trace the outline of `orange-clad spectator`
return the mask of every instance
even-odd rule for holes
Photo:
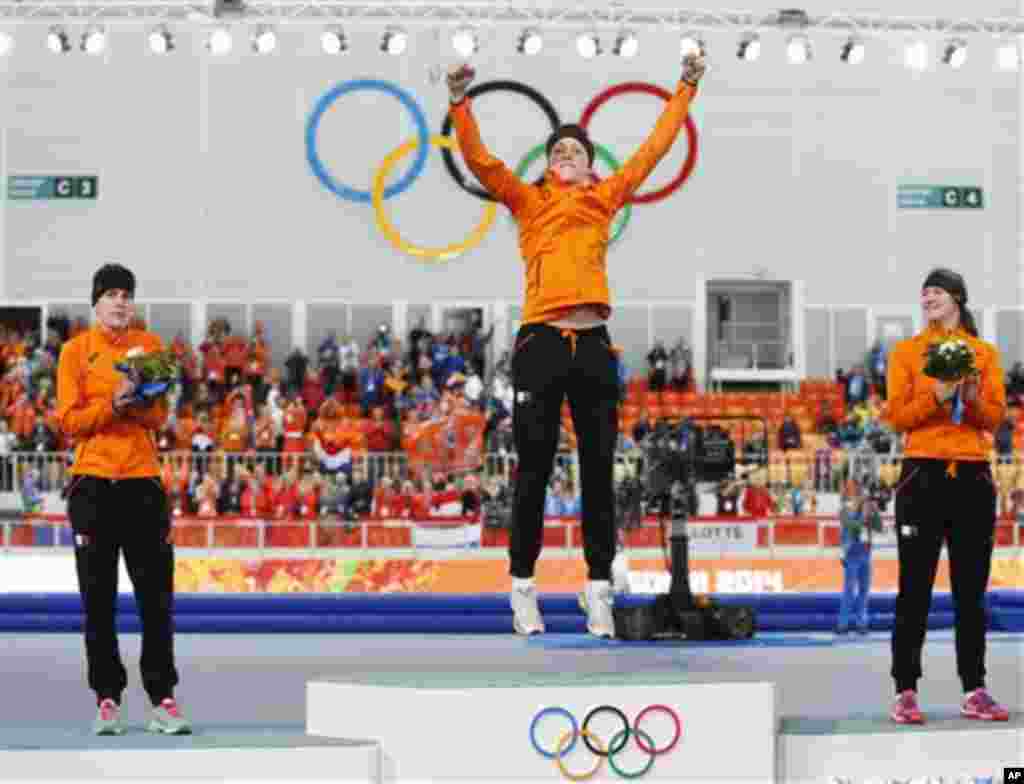
[[[324,386],[322,381],[316,370],[310,368],[307,372],[302,388],[301,395],[303,401],[310,416],[313,416],[319,409],[325,399]]]
[[[244,375],[248,383],[258,390],[262,387],[266,380],[269,360],[269,349],[264,336],[262,322],[256,322],[253,336],[249,344],[247,362]]]
[[[174,446],[175,450],[190,451],[192,448],[192,439],[198,426],[193,414],[192,406],[188,404],[183,405],[177,418],[177,422],[175,426],[175,439]]]
[[[306,434],[307,416],[305,407],[299,398],[293,398],[286,406],[283,419],[283,432],[284,438],[283,451],[285,455],[284,462],[286,469],[290,470],[296,461],[296,456],[305,454],[308,448]]]
[[[297,508],[298,491],[291,474],[276,476],[272,482],[271,495],[271,517],[275,522],[267,527],[266,543],[272,547],[303,547],[309,545],[309,536],[305,533],[306,527],[294,521]]]
[[[398,497],[393,488],[393,483],[390,477],[383,477],[374,493],[373,508],[372,516],[376,519],[390,519],[395,516],[397,509],[396,504]]]
[[[236,455],[249,449],[250,433],[244,406],[244,401],[236,397],[232,411],[219,434],[218,443],[219,448],[228,453]]]
[[[253,519],[266,517],[269,508],[266,502],[266,496],[265,489],[255,472],[240,473],[243,483],[243,489],[241,494],[240,513],[243,518]]]
[[[428,520],[431,516],[431,511],[430,507],[431,499],[431,492],[428,485],[425,481],[421,481],[415,490],[411,500],[409,512],[412,520]]]
[[[215,518],[217,515],[217,503],[219,492],[219,484],[211,471],[203,479],[196,490],[197,508],[197,516],[204,519]]]
[[[21,385],[17,378],[15,373],[11,371],[7,371],[0,382],[0,411],[6,412],[11,405],[15,402],[21,389]]]
[[[253,446],[264,463],[273,463],[272,469],[276,474],[279,469],[276,464],[276,454],[279,449],[277,427],[265,404],[257,407],[256,416],[253,426]]]
[[[743,513],[756,518],[765,518],[771,514],[773,507],[773,499],[767,488],[760,483],[751,483],[745,488],[741,504]]]
[[[394,451],[398,441],[397,429],[394,421],[386,417],[383,407],[375,407],[372,411],[370,423],[366,432],[366,445],[369,453]]]
[[[412,516],[413,503],[416,491],[414,482],[410,480],[406,480],[402,482],[400,494],[396,497],[395,506],[395,517],[403,519],[410,519]]]
[[[298,518],[305,521],[314,521],[319,519],[320,487],[319,482],[312,477],[308,476],[300,480],[297,489]]]
[[[246,418],[250,421],[254,419],[255,415],[255,408],[253,390],[252,386],[248,384],[242,384],[231,391],[225,400],[228,406],[228,410],[232,411],[237,401],[241,401],[244,408]]]
[[[35,421],[35,409],[27,394],[23,390],[8,409],[7,416],[11,424],[11,430],[20,441],[28,439]]]
[[[341,415],[341,405],[333,398],[328,398],[321,406],[320,415],[314,424],[310,436],[310,445],[319,462],[320,471],[325,474],[335,474],[341,472],[351,477],[353,462],[356,456],[364,452],[364,443],[362,435],[351,421],[344,419]]]
[[[227,335],[222,342],[222,349],[226,374],[226,381],[229,387],[234,386],[241,379],[248,358],[249,350],[246,340],[238,335]]]
[[[226,382],[227,372],[226,364],[221,348],[216,344],[211,344],[205,352],[203,360],[203,379],[217,395]]]

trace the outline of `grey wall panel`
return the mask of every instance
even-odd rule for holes
[[[180,333],[186,341],[192,341],[191,328],[191,306],[187,303],[153,303],[148,306],[148,323],[149,329],[161,337],[165,344],[170,344]]]
[[[836,309],[834,313],[836,357],[837,368],[841,368],[845,371],[849,371],[854,365],[862,364],[869,348],[867,331],[866,310],[861,307],[851,309]]]
[[[320,343],[327,337],[330,332],[334,332],[340,341],[348,335],[348,305],[341,303],[312,303],[307,306],[307,339],[306,354],[315,360]]]
[[[830,375],[829,355],[830,347],[830,320],[829,311],[823,308],[806,308],[804,312],[806,347],[806,375],[811,378],[824,378]]]

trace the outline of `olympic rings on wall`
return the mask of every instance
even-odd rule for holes
[[[690,176],[696,166],[698,155],[698,139],[696,127],[691,115],[688,113],[685,120],[688,143],[687,157],[679,174],[665,186],[657,190],[644,194],[634,194],[629,200],[633,203],[651,203],[666,198],[680,188]],[[653,95],[668,101],[672,98],[672,94],[657,85],[640,82],[628,82],[607,89],[594,98],[585,108],[579,124],[587,129],[593,116],[599,108],[614,97],[628,93],[641,93]]]
[[[452,151],[458,147],[451,137],[452,123],[451,113],[446,113],[440,136],[431,137],[427,126],[425,114],[413,96],[392,82],[369,79],[341,82],[319,98],[306,125],[305,142],[307,159],[313,173],[326,188],[339,197],[354,202],[374,205],[377,225],[395,248],[420,259],[449,260],[480,244],[496,219],[496,201],[486,190],[468,181],[456,163]],[[317,135],[323,115],[340,97],[356,91],[378,91],[394,97],[411,113],[417,135],[388,155],[374,177],[372,190],[366,191],[353,188],[335,180],[320,158],[317,147]],[[489,203],[480,222],[470,235],[461,242],[439,248],[424,248],[405,241],[391,222],[383,209],[384,201],[407,190],[424,171],[430,145],[441,148],[445,166],[460,188]],[[687,157],[681,172],[667,186],[646,194],[634,194],[615,218],[610,232],[609,246],[619,240],[631,217],[632,204],[653,202],[667,197],[679,189],[696,167],[698,144],[696,127],[691,116],[686,116],[686,129],[689,143]],[[541,108],[555,131],[562,125],[558,112],[548,99],[534,88],[517,81],[497,80],[476,85],[466,93],[470,98],[491,92],[506,91],[522,95]],[[587,127],[595,112],[613,97],[630,92],[650,94],[669,101],[672,96],[666,89],[648,83],[628,82],[608,89],[598,95],[586,106],[580,124]],[[386,178],[397,162],[416,149],[416,156],[409,170],[393,185],[385,187]],[[545,153],[545,144],[541,143],[526,154],[516,168],[516,175],[522,177],[533,162]],[[607,147],[595,143],[596,154],[616,172],[622,165]]]
[[[461,242],[440,248],[427,248],[415,245],[404,240],[391,222],[384,210],[385,189],[384,185],[391,170],[399,161],[420,145],[418,139],[414,138],[406,142],[387,156],[379,168],[374,179],[372,195],[378,228],[397,249],[416,257],[437,260],[450,260],[479,244],[493,225],[497,214],[497,204],[493,202],[486,205],[481,221],[469,236]],[[446,153],[456,147],[456,143],[448,137],[437,135],[430,137],[430,143],[434,146],[443,148]]]
[[[612,705],[601,705],[589,711],[580,727],[572,713],[561,707],[546,707],[539,711],[531,721],[529,733],[530,742],[538,753],[549,759],[553,759],[564,777],[573,781],[587,780],[597,774],[605,758],[612,769],[620,778],[631,779],[640,778],[650,771],[657,757],[668,753],[676,747],[682,737],[682,723],[676,711],[666,705],[647,706],[639,713],[631,726],[624,712]],[[665,713],[674,722],[674,733],[672,739],[659,749],[651,736],[640,728],[641,721],[647,716],[656,712]],[[560,716],[569,722],[570,728],[562,732],[553,751],[545,750],[537,740],[536,732],[538,724],[546,716]],[[593,768],[582,773],[572,773],[566,768],[563,760],[573,749],[580,738],[598,760]],[[602,713],[611,713],[621,720],[623,728],[614,735],[608,745],[588,727],[592,719]],[[635,771],[626,771],[616,764],[615,757],[623,751],[629,742],[630,737],[634,738],[638,747],[649,756],[644,766]]]
[[[615,243],[621,236],[632,215],[632,205],[628,203],[617,213],[610,235],[609,246]],[[534,161],[546,153],[546,145],[542,143],[530,150],[517,166],[515,172],[518,177],[522,178]],[[595,144],[595,150],[596,156],[605,162],[614,171],[621,169],[621,164],[605,145]]]
[[[466,94],[468,99],[492,92],[506,91],[516,93],[525,97],[538,106],[548,118],[553,133],[562,125],[558,112],[549,100],[537,90],[520,82],[505,80],[497,80],[479,84],[469,89]],[[442,154],[446,168],[459,187],[481,199],[489,201],[496,201],[490,193],[476,185],[469,182],[456,163],[450,149],[443,149]],[[441,136],[450,137],[453,125],[452,114],[448,111],[442,124]]]
[[[420,175],[425,167],[429,150],[430,135],[425,114],[412,95],[393,83],[379,80],[352,80],[337,85],[319,98],[307,123],[305,138],[307,158],[314,174],[324,186],[340,197],[352,201],[369,204],[373,195],[368,191],[357,190],[337,182],[327,170],[319,156],[316,139],[320,122],[324,114],[338,98],[356,91],[380,91],[397,98],[411,113],[416,128],[418,145],[417,156],[408,172],[396,183],[384,191],[384,198],[388,199],[407,190]]]

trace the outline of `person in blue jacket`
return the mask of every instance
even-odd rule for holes
[[[851,619],[859,634],[867,634],[869,629],[868,598],[870,593],[872,569],[871,560],[872,534],[881,531],[881,519],[877,507],[872,500],[866,497],[859,482],[851,479],[847,484],[840,514],[841,534],[840,550],[844,574],[844,582],[836,633],[843,636],[850,631]]]

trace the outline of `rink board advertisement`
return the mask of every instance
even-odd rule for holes
[[[189,593],[398,592],[483,593],[508,591],[509,581],[507,560],[493,558],[421,559],[392,557],[336,559],[306,558],[273,558],[257,559],[178,556],[175,573],[175,590]],[[842,591],[842,566],[836,558],[730,558],[711,560],[695,558],[691,568],[691,584],[696,591],[718,593],[835,592]],[[0,592],[77,592],[74,559],[70,552],[19,553],[0,556]],[[539,589],[544,592],[576,592],[587,580],[583,558],[542,557],[536,575]],[[661,559],[629,559],[629,589],[635,593],[657,593],[668,589],[668,573]],[[994,556],[990,589],[1024,589],[1024,557]],[[876,559],[873,564],[872,593],[896,592],[899,565],[894,559]],[[944,559],[939,566],[935,590],[949,591],[948,565]],[[131,592],[131,584],[122,565],[120,591]]]

